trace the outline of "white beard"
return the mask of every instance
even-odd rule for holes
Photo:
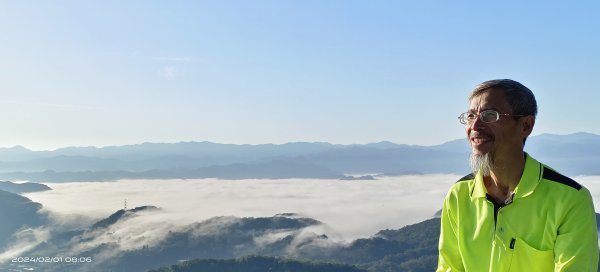
[[[470,157],[470,167],[474,174],[480,171],[483,176],[490,176],[491,172],[492,172],[498,168],[495,164],[495,155],[492,151],[482,155],[472,153]]]

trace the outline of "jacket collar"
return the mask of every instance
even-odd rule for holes
[[[539,182],[541,180],[543,167],[540,163],[529,155],[530,154],[525,153],[525,158],[526,158],[524,170],[520,180],[516,188],[515,189],[513,199],[522,198],[528,196],[533,193]],[[472,190],[471,191],[471,198],[477,198],[481,197],[485,198],[487,193],[487,189],[485,187],[482,174],[479,171],[475,176]]]

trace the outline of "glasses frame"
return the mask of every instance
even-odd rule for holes
[[[465,112],[459,115],[458,118],[460,123],[464,125],[468,125],[472,124],[478,117],[483,123],[494,123],[498,121],[499,121],[500,117],[503,116],[521,117],[525,117],[527,115],[520,115],[503,113],[499,113],[498,111],[491,109],[487,110],[484,110],[477,114],[475,113]],[[496,116],[495,120],[488,121],[484,120],[483,116],[490,113],[495,113]],[[474,115],[470,118],[469,119],[469,115]]]

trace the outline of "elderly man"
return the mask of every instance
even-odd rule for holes
[[[513,80],[503,79],[483,82],[474,89],[469,98],[469,110],[459,116],[459,122],[465,125],[467,136],[472,149],[471,162],[472,173],[462,178],[451,187],[445,199],[441,219],[441,231],[439,245],[438,271],[520,271],[524,272],[547,271],[597,271],[598,261],[598,242],[594,208],[590,192],[578,183],[536,160],[524,151],[525,141],[533,129],[537,112],[537,105],[534,95],[528,88]]]

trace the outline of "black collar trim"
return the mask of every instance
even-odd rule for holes
[[[572,179],[561,174],[547,167],[544,167],[543,172],[542,178],[551,181],[563,184],[573,188],[577,190],[579,190],[583,187],[581,185]]]

